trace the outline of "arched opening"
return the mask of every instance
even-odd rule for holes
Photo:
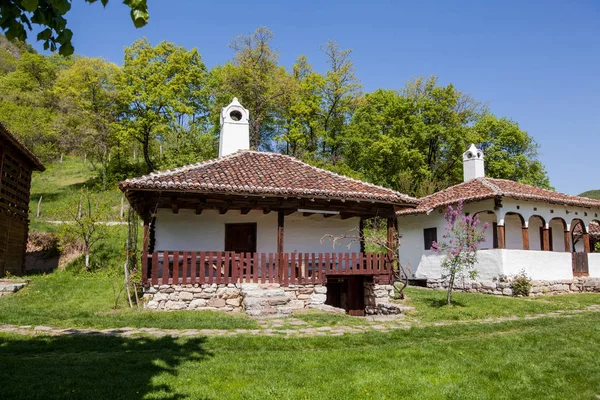
[[[567,231],[567,226],[565,220],[559,217],[554,217],[556,218],[551,219],[549,225],[549,235],[550,239],[549,242],[551,251],[557,251],[559,252],[570,251],[569,244],[565,240],[565,231]]]
[[[529,236],[529,246],[530,250],[543,250],[544,248],[543,242],[544,236],[545,221],[542,217],[537,215],[534,215],[529,218],[528,226]]]
[[[585,252],[584,237],[587,231],[585,224],[581,219],[573,219],[571,222],[571,252]]]
[[[600,220],[592,220],[589,225],[590,245],[592,253],[593,252],[600,253]]]
[[[505,215],[504,219],[505,229],[505,243],[507,249],[524,249],[523,236],[523,228],[525,227],[524,218],[518,213],[510,212]]]
[[[485,241],[481,244],[480,248],[481,250],[498,248],[497,223],[497,219],[496,215],[494,211],[484,210],[473,214],[478,216],[481,222],[481,226],[487,222],[488,226],[484,233]]]

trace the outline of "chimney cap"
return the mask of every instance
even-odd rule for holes
[[[238,97],[234,97],[231,103],[225,107],[222,108],[220,123],[223,124],[224,122],[241,123],[248,124],[249,118],[249,111],[242,106],[237,98]]]
[[[463,153],[463,161],[475,160],[479,159],[483,161],[484,155],[483,151],[475,146],[475,144],[471,144],[467,150]]]

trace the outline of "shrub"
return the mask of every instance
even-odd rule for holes
[[[525,296],[525,297],[529,296],[532,284],[531,285],[531,280],[526,274],[524,270],[523,270],[513,278],[512,287],[512,291],[514,296]]]

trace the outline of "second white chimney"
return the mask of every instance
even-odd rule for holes
[[[467,151],[463,155],[463,162],[464,182],[468,181],[472,179],[478,178],[485,177],[485,173],[484,156],[483,152],[479,149],[473,144],[471,144]]]

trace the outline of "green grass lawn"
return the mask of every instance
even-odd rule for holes
[[[150,327],[180,329],[218,329],[257,328],[255,321],[240,315],[208,312],[159,312],[149,311],[139,312],[128,309],[124,293],[118,296],[114,292],[123,278],[100,273],[72,273],[67,270],[46,275],[30,276],[31,283],[15,295],[0,297],[0,323],[23,325],[47,325],[61,327],[89,327],[100,328],[123,327]],[[458,292],[454,294],[455,305],[449,307],[444,305],[445,292],[409,288],[405,291],[408,297],[407,304],[414,306],[416,310],[408,314],[408,318],[426,322],[487,319],[545,313],[560,310],[584,309],[589,305],[600,304],[600,294],[574,294],[541,297],[532,299],[525,298],[498,297],[479,294]],[[296,318],[303,320],[313,327],[328,326],[351,326],[364,325],[364,319],[343,315],[308,312],[295,314]],[[115,297],[118,297],[118,309],[114,310]]]
[[[522,317],[527,315],[548,313],[559,310],[567,310],[584,309],[589,306],[600,304],[600,294],[591,293],[587,294],[583,293],[569,294],[554,296],[544,296],[532,298],[525,298],[501,296],[494,296],[476,293],[469,293],[457,292],[453,293],[453,306],[446,306],[446,292],[439,290],[429,290],[409,287],[404,290],[408,298],[407,303],[415,308],[414,312],[409,313],[410,316],[424,322],[432,322],[446,320],[471,320],[491,318],[498,318],[516,316]]]
[[[600,389],[600,314],[587,313],[567,318],[516,321],[494,324],[415,328],[385,334],[374,332],[341,337],[281,338],[248,336],[175,339],[168,337],[154,339],[86,336],[32,337],[0,334],[0,376],[3,398],[52,399],[332,399],[366,398],[459,399],[596,399]]]
[[[32,283],[14,295],[0,297],[0,323],[24,325],[45,325],[61,327],[89,327],[100,328],[123,327],[148,327],[182,329],[219,329],[256,328],[258,324],[244,315],[236,315],[206,311],[202,312],[162,312],[146,311],[140,312],[129,309],[123,293],[118,298],[118,309],[114,312],[115,289],[121,282],[121,278],[104,277],[93,274],[84,274],[74,275],[67,272],[56,272],[51,274],[30,277]]]

